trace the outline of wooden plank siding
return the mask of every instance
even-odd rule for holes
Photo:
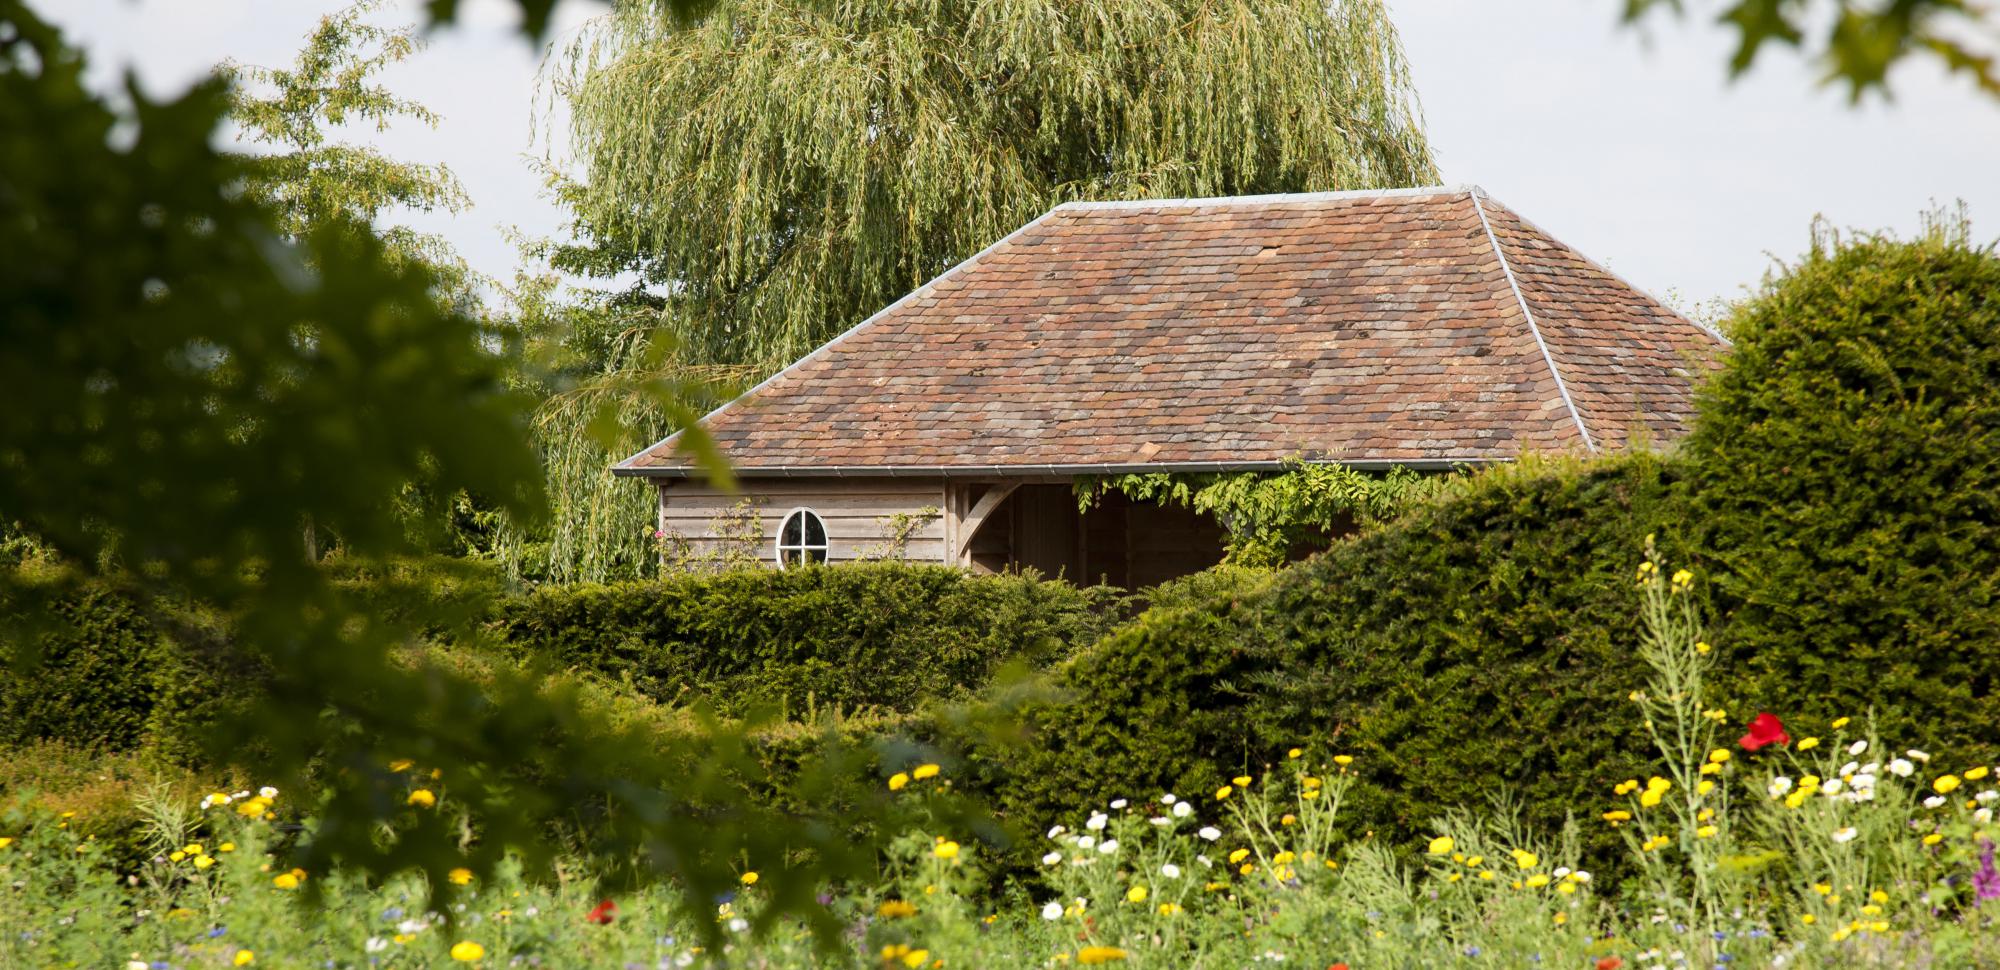
[[[918,516],[930,509],[927,520],[911,531],[898,558],[923,562],[945,562],[946,556],[943,480],[849,479],[795,479],[746,483],[742,492],[731,494],[699,482],[677,481],[661,485],[658,524],[671,537],[682,537],[696,560],[749,556],[766,565],[773,565],[776,536],[784,518],[798,508],[809,508],[822,518],[828,531],[828,561],[835,563],[898,557],[891,541],[896,515]],[[752,534],[745,525],[755,520],[755,543],[737,537]]]

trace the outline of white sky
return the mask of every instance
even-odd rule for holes
[[[1683,306],[1738,294],[1780,259],[1802,251],[1815,213],[1842,227],[1912,229],[1931,203],[1968,202],[1978,237],[2000,237],[2000,104],[1925,63],[1896,73],[1897,101],[1849,108],[1842,91],[1812,85],[1813,69],[1788,52],[1772,49],[1752,75],[1733,85],[1724,80],[1730,34],[1703,21],[1656,18],[1645,32],[1616,28],[1617,0],[1392,0],[1446,182],[1477,182],[1505,204],[1640,285]],[[460,25],[434,34],[432,47],[383,77],[392,90],[429,105],[445,119],[436,132],[408,123],[385,134],[356,133],[403,160],[447,163],[466,185],[475,207],[459,216],[412,216],[409,225],[445,234],[478,271],[506,280],[518,261],[503,226],[540,236],[559,234],[562,214],[544,195],[531,160],[547,149],[532,137],[539,54],[512,30],[511,5],[498,0],[468,0]],[[225,57],[272,67],[287,63],[320,14],[342,7],[339,0],[38,0],[92,57],[94,77],[108,91],[132,68],[150,95],[175,93]],[[604,8],[593,0],[566,0],[558,7],[556,39]],[[376,23],[415,21],[422,0],[392,0]]]

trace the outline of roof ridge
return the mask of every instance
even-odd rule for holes
[[[1206,205],[1249,205],[1322,202],[1349,199],[1415,197],[1456,194],[1480,189],[1475,185],[1461,184],[1408,187],[1359,189],[1310,192],[1226,196],[1112,200],[1076,200],[1059,204],[1056,209],[1080,210],[1138,208],[1191,207]]]
[[[1508,285],[1525,319],[1562,398],[1588,450],[1594,453],[1598,450],[1572,397],[1568,387],[1522,291],[1509,261],[1485,212],[1482,201],[1482,191],[1475,185],[1466,190],[1485,233],[1499,262]]]
[[[1059,206],[1050,209],[924,283],[795,361],[700,417],[693,423],[704,425],[788,374],[825,355],[836,345],[907,304],[931,292],[935,287],[958,274],[1009,242],[1044,222],[1064,207]],[[672,443],[686,428],[682,428],[613,465],[614,469],[631,466],[641,458]]]
[[[1571,255],[1602,274],[1649,300],[1675,317],[1693,326],[1722,343],[1726,347],[1733,347],[1733,341],[1716,328],[1689,317],[1646,288],[1639,286],[1623,275],[1613,270],[1576,247],[1565,242],[1544,227],[1513,209],[1502,205],[1507,213],[1524,226],[1568,251]]]

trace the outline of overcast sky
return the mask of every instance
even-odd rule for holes
[[[1723,70],[1730,36],[1704,23],[1658,19],[1644,32],[1616,28],[1617,0],[1392,0],[1446,183],[1474,183],[1586,254],[1683,307],[1738,294],[1773,264],[1802,250],[1815,213],[1842,227],[1913,229],[1931,203],[1967,202],[1979,238],[2000,237],[2000,105],[1927,64],[1904,67],[1895,77],[1897,101],[1850,108],[1840,91],[1813,86],[1811,69],[1787,52],[1773,51],[1751,76],[1730,85]],[[467,0],[461,25],[435,34],[430,48],[385,76],[386,84],[444,116],[436,132],[414,125],[356,135],[405,160],[447,163],[465,183],[475,207],[461,215],[408,218],[416,228],[445,233],[478,270],[505,280],[518,262],[503,227],[542,237],[560,232],[561,212],[547,200],[532,162],[551,148],[533,138],[539,54],[512,31],[511,5],[498,0]],[[226,57],[261,66],[286,64],[319,15],[344,5],[332,0],[38,0],[90,55],[98,83],[114,89],[129,68],[152,95],[177,92]],[[558,8],[556,41],[602,8],[593,0],[565,0]],[[415,21],[422,0],[393,0],[377,22]]]

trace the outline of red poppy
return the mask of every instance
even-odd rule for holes
[[[1756,751],[1770,744],[1789,745],[1791,739],[1777,716],[1764,712],[1757,715],[1748,725],[1748,733],[1739,740],[1741,747],[1748,751]]]
[[[602,925],[607,925],[613,922],[617,913],[616,903],[608,899],[602,901],[587,914],[586,921],[593,924]]]
[[[1625,965],[1622,957],[1614,956],[1606,956],[1596,961],[1595,966],[1596,970],[1618,970]],[[1774,723],[1777,719],[1773,718]]]
[[[1327,970],[1349,970],[1348,964],[1344,962],[1330,964]]]

